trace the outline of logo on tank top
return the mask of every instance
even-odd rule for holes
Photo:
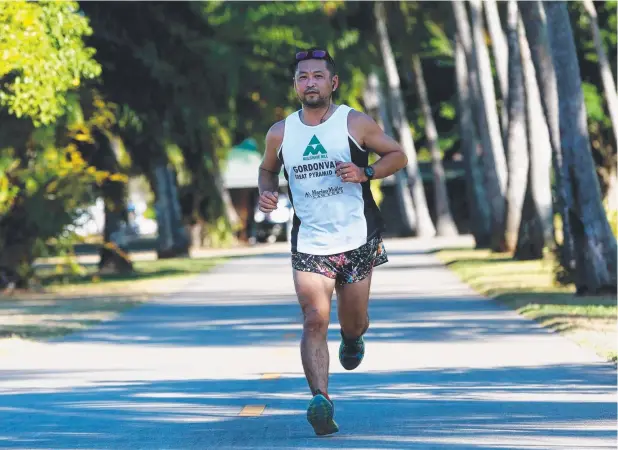
[[[327,152],[320,142],[315,134],[311,139],[305,150],[303,154],[303,160],[309,161],[307,160],[325,159],[328,157]]]

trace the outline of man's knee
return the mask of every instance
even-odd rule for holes
[[[327,308],[323,308],[313,305],[309,305],[303,309],[304,320],[303,325],[303,330],[312,333],[317,333],[326,334],[329,324],[329,312]]]
[[[364,334],[367,330],[369,326],[369,318],[367,314],[361,315],[355,315],[351,317],[347,318],[347,320],[342,320],[340,325],[344,335],[350,338],[355,338],[359,337]]]

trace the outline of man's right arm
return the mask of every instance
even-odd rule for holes
[[[259,169],[258,182],[259,193],[268,192],[278,192],[279,184],[279,175],[282,164],[278,157],[277,153],[283,141],[284,122],[280,121],[273,125],[269,130],[266,136],[265,143],[265,153]]]

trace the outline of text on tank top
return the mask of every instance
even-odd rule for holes
[[[278,155],[283,164],[290,197],[295,211],[292,233],[292,251],[321,255],[327,255],[351,250],[361,246],[382,230],[382,222],[379,211],[372,196],[369,182],[361,183],[345,183],[336,174],[336,162],[351,162],[360,167],[366,167],[368,163],[368,152],[363,149],[350,134],[348,128],[348,115],[352,109],[346,105],[340,105],[327,121],[315,126],[308,126],[302,123],[298,111],[288,116],[285,120],[284,136]]]

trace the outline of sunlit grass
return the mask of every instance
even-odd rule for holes
[[[133,263],[134,272],[125,274],[100,274],[95,265],[84,266],[84,273],[79,274],[73,273],[58,273],[56,266],[43,266],[37,270],[37,274],[46,290],[50,291],[83,290],[94,292],[102,288],[106,290],[140,286],[144,286],[153,281],[162,282],[170,278],[198,274],[209,270],[222,262],[225,258],[190,258],[175,258],[147,261],[137,261]]]
[[[188,277],[210,270],[224,260],[220,258],[175,258],[152,261],[135,261],[134,266],[135,272],[126,275],[96,274],[96,266],[86,267],[86,273],[81,275],[65,274],[56,274],[56,266],[43,266],[38,273],[43,283],[43,292],[19,292],[12,295],[0,295],[0,339],[15,338],[37,340],[63,336],[90,327],[103,321],[112,319],[119,314],[145,302],[150,296],[180,290]]]
[[[555,283],[553,273],[554,261],[550,259],[538,261],[515,261],[507,254],[493,253],[488,250],[454,249],[437,252],[437,256],[454,271],[467,283],[481,294],[493,297],[503,304],[555,331],[570,335],[579,343],[593,348],[600,354],[611,360],[616,361],[616,329],[618,309],[616,305],[616,298],[612,296],[576,296],[574,286],[560,286]]]

